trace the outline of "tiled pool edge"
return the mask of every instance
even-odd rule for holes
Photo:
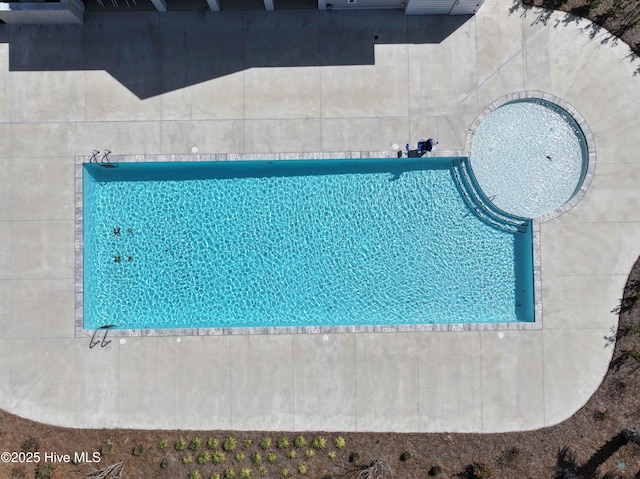
[[[485,331],[530,330],[542,329],[542,308],[541,289],[539,220],[532,220],[533,250],[534,322],[449,324],[390,325],[380,326],[337,326],[315,327],[219,328],[143,329],[139,330],[109,329],[109,337],[211,336],[259,334],[319,334],[342,333],[382,333],[446,331]],[[163,155],[108,155],[110,163],[145,162],[216,161],[297,160],[388,158],[397,158],[397,152],[362,151],[357,152],[305,153],[255,154]],[[83,163],[89,163],[92,156],[76,156],[74,165],[75,237],[75,337],[92,337],[95,330],[83,330]],[[468,150],[438,150],[425,155],[425,157],[453,157],[468,156]]]

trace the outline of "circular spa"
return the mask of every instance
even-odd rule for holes
[[[589,150],[583,130],[575,119],[564,109],[552,102],[536,98],[526,98],[506,102],[493,110],[482,120],[473,134],[470,152],[470,164],[476,179],[484,194],[496,207],[510,214],[525,218],[538,218],[548,216],[572,200],[584,182],[589,160]]]

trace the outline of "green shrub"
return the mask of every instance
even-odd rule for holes
[[[166,440],[162,440],[158,445],[159,449],[163,451],[166,451],[168,447],[168,443]]]
[[[264,438],[259,444],[260,448],[261,448],[264,450],[271,448],[272,442],[270,438]]]
[[[189,449],[195,452],[199,450],[201,446],[201,440],[198,438],[194,438],[190,441],[189,448]]]
[[[334,460],[336,457],[337,456],[335,451],[331,451],[326,455],[330,458],[328,459]]]
[[[492,479],[492,471],[489,466],[483,463],[473,463],[470,467],[470,472],[473,479]]]
[[[235,455],[235,460],[239,462],[243,461],[245,459],[245,455],[244,454],[240,452]]]
[[[268,456],[268,462],[272,463],[276,462],[277,458],[276,454],[274,453],[269,453]]]
[[[342,437],[340,436],[335,439],[335,446],[337,449],[341,449],[345,447],[346,443],[345,439]]]
[[[100,448],[100,455],[101,457],[105,457],[109,456],[112,452],[114,444],[109,440],[107,440]]]
[[[312,449],[308,449],[305,453],[305,457],[308,459],[310,459],[315,456],[315,451]]]
[[[428,472],[428,476],[433,477],[441,476],[442,475],[444,471],[442,467],[438,464],[437,464],[430,468]]]
[[[296,458],[297,454],[295,450],[291,450],[290,452],[289,450],[288,457],[292,459]]]
[[[38,464],[37,469],[36,467],[35,478],[38,479],[47,479],[51,477],[53,471],[53,467],[51,465],[45,464]]]
[[[228,469],[226,469],[224,473],[224,478],[227,479],[232,479],[234,478],[236,474],[234,469],[230,468]]]
[[[281,468],[280,474],[282,477],[286,477],[290,474],[289,473],[288,469],[284,468],[282,470]]]
[[[306,474],[307,472],[307,467],[303,464],[301,464],[298,468],[298,472],[301,474]]]
[[[277,447],[280,449],[285,449],[289,448],[290,444],[287,438],[285,437],[278,437],[276,443],[277,441]]]
[[[29,437],[21,444],[21,448],[22,452],[34,452],[38,451],[39,447],[37,439],[36,441],[33,437]]]
[[[248,448],[252,446],[252,440],[248,439],[247,439],[243,441],[243,443],[244,447]]]
[[[219,473],[215,473],[211,474],[209,479],[221,479],[221,477]]]
[[[192,463],[193,463],[193,458],[191,454],[189,453],[187,453],[182,459],[183,464],[188,465]]]
[[[222,446],[223,450],[227,452],[234,452],[237,446],[237,442],[236,439],[232,437],[228,437],[223,441]]]
[[[639,362],[640,362],[640,351],[639,351],[634,348],[629,351],[628,352],[629,357]]]
[[[198,463],[204,465],[202,464],[207,464],[211,462],[212,458],[211,454],[207,452],[204,453],[199,455],[198,458]]]
[[[207,441],[207,447],[212,450],[214,450],[218,448],[219,446],[219,442],[217,439],[213,438],[209,438]]]
[[[326,439],[322,436],[318,436],[313,439],[312,443],[312,447],[316,449],[322,449],[326,448]]]
[[[174,446],[175,450],[178,451],[183,451],[186,447],[186,441],[182,438],[181,438],[177,440]]]
[[[294,446],[298,448],[302,448],[307,446],[308,445],[308,441],[306,439],[303,435],[299,435],[294,438]]]
[[[224,453],[220,451],[217,451],[213,454],[212,459],[215,464],[219,464],[225,461],[226,458]]]
[[[263,475],[267,473],[267,469],[266,466],[262,465],[258,467],[258,470],[259,474]]]
[[[256,451],[257,452],[252,453],[250,457],[252,462],[255,464],[260,464],[262,461],[262,457],[260,453]]]
[[[248,479],[250,477],[251,473],[251,469],[247,467],[243,467],[240,472],[240,478],[244,479]]]
[[[191,473],[190,472],[189,479],[200,479],[201,476],[200,475],[198,471],[195,471]]]

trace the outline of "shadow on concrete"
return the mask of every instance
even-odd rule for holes
[[[405,16],[402,11],[389,10],[385,11],[329,12],[314,10],[283,10],[274,12],[254,11],[190,12],[134,12],[86,13],[84,26],[61,25],[0,25],[0,41],[9,42],[9,66],[11,71],[105,70],[141,99],[147,98],[247,69],[259,67],[292,67],[342,65],[373,65],[375,44],[413,44],[440,43],[469,20],[470,16]]]
[[[513,0],[513,4],[509,9],[510,14],[520,13],[520,17],[527,18],[531,12],[531,25],[540,24],[556,28],[560,26],[579,25],[584,17],[592,22],[579,28],[592,40],[599,38],[600,44],[615,46],[621,41],[626,41],[631,51],[626,58],[632,63],[637,63],[640,58],[640,42],[634,42],[640,23],[640,2],[634,2],[620,3],[619,7],[612,6],[605,10],[598,7],[591,8],[588,4],[571,7],[570,0],[542,0],[538,2],[531,0],[524,2],[520,0]],[[640,64],[634,70],[633,76],[640,76]],[[562,18],[558,18],[553,15],[555,11],[562,12]],[[540,3],[539,8],[534,8],[534,4]]]

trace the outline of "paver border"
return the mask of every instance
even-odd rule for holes
[[[437,324],[334,326],[306,327],[283,327],[203,328],[123,329],[109,329],[109,336],[116,337],[203,336],[213,336],[251,334],[320,334],[361,332],[366,333],[387,333],[408,332],[537,330],[542,328],[542,313],[540,263],[540,239],[538,221],[531,219],[533,253],[534,321],[528,322]],[[142,162],[220,161],[301,160],[340,159],[397,158],[398,152],[361,151],[359,152],[247,154],[173,155],[121,155],[107,156],[110,163]],[[83,194],[82,190],[83,174],[83,164],[91,162],[91,155],[75,156],[74,175],[75,191],[74,195],[75,205],[75,337],[92,337],[97,330],[83,330]],[[440,150],[426,154],[425,157],[468,157],[470,153],[466,150]]]

